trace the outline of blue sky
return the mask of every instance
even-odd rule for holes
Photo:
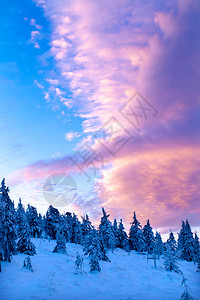
[[[0,155],[4,159],[8,158],[0,172],[2,177],[14,170],[39,160],[49,159],[57,155],[69,155],[72,150],[72,144],[65,139],[65,134],[73,128],[73,130],[80,130],[80,121],[78,117],[72,120],[71,116],[67,117],[62,115],[62,110],[65,114],[69,112],[64,105],[54,109],[54,103],[47,103],[41,90],[37,85],[36,81],[42,84],[48,84],[44,80],[44,75],[51,71],[51,59],[45,64],[41,57],[49,48],[49,25],[44,17],[42,9],[38,7],[31,1],[10,1],[8,6],[6,2],[1,2],[1,25],[0,40],[1,48],[0,57],[1,61],[0,66],[1,78],[0,82],[1,98],[1,112],[0,125],[2,129],[0,133],[1,143]],[[35,26],[30,25],[31,19],[37,19],[38,24],[42,27],[42,41],[40,41],[40,49],[35,48],[31,41],[31,32]]]

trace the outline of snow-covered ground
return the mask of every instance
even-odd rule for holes
[[[37,248],[37,255],[31,257],[32,264],[34,271],[33,273],[22,267],[25,255],[21,254],[14,256],[12,263],[2,262],[2,273],[0,273],[0,299],[5,300],[9,299],[16,300],[49,300],[53,299],[58,300],[74,299],[95,300],[113,299],[132,300],[153,299],[165,300],[180,299],[184,289],[181,285],[182,279],[182,275],[172,272],[167,272],[162,268],[163,260],[157,261],[157,269],[154,268],[152,259],[147,263],[146,257],[138,254],[133,251],[129,254],[122,250],[118,249],[113,254],[109,253],[110,262],[100,262],[101,269],[101,273],[93,274],[89,274],[89,260],[84,257],[84,269],[86,273],[82,275],[74,275],[75,268],[74,263],[77,251],[82,255],[82,246],[67,243],[67,249],[68,255],[52,253],[55,245],[55,241],[32,239]],[[192,263],[182,261],[178,264],[184,275],[188,279],[187,283],[190,289],[190,293],[194,299],[200,299],[200,274],[196,273],[196,266]]]

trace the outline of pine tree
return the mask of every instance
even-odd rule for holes
[[[194,240],[190,225],[189,226],[188,218],[185,223],[182,220],[182,226],[181,230],[179,234],[178,241],[178,250],[180,250],[181,254],[181,258],[187,261],[191,261],[194,260],[195,256],[195,240]]]
[[[199,240],[199,239],[196,232],[195,231],[194,245],[194,251],[195,261],[198,256],[200,251]]]
[[[81,217],[82,219],[81,227],[83,239],[88,235],[92,227],[92,225],[87,214],[86,215],[85,217]]]
[[[27,256],[24,261],[24,267],[32,272],[33,272],[33,270],[31,262],[30,256]]]
[[[82,235],[81,224],[76,215],[74,214],[73,213],[72,224],[72,229],[71,242],[77,244],[82,244],[83,239]]]
[[[15,213],[14,204],[11,200],[9,196],[9,188],[5,186],[5,179],[3,179],[1,184],[0,191],[0,201],[1,205],[0,206],[0,226],[1,228],[0,239],[1,259],[6,261],[11,262],[11,256],[16,253],[16,230]]]
[[[170,229],[169,239],[168,237],[167,243],[171,249],[171,250],[176,251],[177,247],[177,244],[174,236],[172,231]]]
[[[75,270],[74,274],[76,275],[85,273],[83,269],[83,258],[81,258],[80,254],[77,252],[75,263]]]
[[[102,237],[103,236],[98,235],[99,240],[100,244],[101,255],[100,255],[99,259],[105,261],[109,261],[110,263],[110,260],[107,255],[107,251],[108,251],[106,247],[105,246],[104,241]]]
[[[26,213],[27,218],[30,229],[31,236],[35,238],[37,237],[41,237],[42,233],[42,226],[41,221],[38,216],[37,209],[29,204],[28,205]]]
[[[60,215],[58,210],[51,205],[50,205],[46,213],[45,227],[45,231],[46,235],[53,239],[56,239],[56,234],[59,227],[60,219]]]
[[[128,250],[129,246],[128,243],[128,239],[127,234],[124,227],[122,219],[121,218],[118,226],[118,239],[119,243],[118,247],[125,250]]]
[[[20,198],[17,211],[17,217],[18,231],[18,235],[19,239],[17,243],[17,251],[20,253],[29,254],[27,255],[32,255],[36,254],[36,250],[34,245],[31,241],[31,237],[30,230],[27,220],[24,208],[23,207]],[[19,223],[20,221],[20,225]]]
[[[108,220],[109,214],[107,215],[104,208],[102,207],[103,216],[102,216],[100,225],[99,226],[99,232],[102,238],[104,245],[107,249],[111,249],[109,247],[109,243],[111,231],[111,227],[112,225],[110,221]]]
[[[186,235],[185,228],[185,223],[182,219],[182,227],[178,235],[178,250],[181,251],[183,250],[185,242],[185,233]]]
[[[61,216],[61,220],[63,223],[63,227],[62,225],[63,232],[65,236],[66,241],[68,242],[72,242],[73,238],[73,218],[71,213],[69,212],[68,211],[65,215]]]
[[[112,229],[113,227],[113,232],[115,237],[116,243],[116,247],[120,246],[119,245],[118,234],[118,226],[117,221],[118,220],[114,219]]]
[[[90,258],[91,253],[92,253],[94,248],[96,248],[97,253],[99,260],[109,261],[109,259],[106,254],[106,249],[104,246],[104,245],[103,241],[101,237],[96,229],[92,228],[90,232],[86,237],[84,241],[84,246],[83,250],[85,255],[88,255]]]
[[[84,246],[83,250],[85,255],[89,255],[88,256],[90,260],[90,271],[92,272],[96,271],[100,272],[101,269],[99,264],[99,260],[102,259],[102,252],[101,245],[102,247],[100,240],[99,235],[96,229],[93,228],[88,235],[87,235],[85,240],[84,241]]]
[[[66,248],[66,244],[64,235],[62,231],[60,230],[58,230],[56,236],[56,243],[57,243],[53,251],[55,253],[67,254]]]
[[[21,233],[23,230],[23,221],[25,213],[25,210],[22,204],[21,199],[20,197],[18,205],[16,212],[16,224],[17,224],[16,228],[17,236],[19,237]]]
[[[159,260],[160,255],[164,254],[163,253],[163,244],[161,234],[156,231],[155,239],[154,250],[155,256],[156,254]]]
[[[186,279],[187,280],[183,275],[182,285],[184,286],[184,291],[181,297],[181,300],[193,300],[193,297],[189,294],[188,287],[186,283]]]
[[[101,270],[99,262],[99,260],[96,249],[94,249],[90,257],[90,263],[89,261],[90,267],[90,272],[93,273],[100,272]]]
[[[199,252],[196,259],[197,264],[197,268],[196,272],[200,272],[200,252]]]
[[[143,234],[141,229],[141,225],[139,221],[138,221],[136,217],[136,213],[134,211],[133,222],[132,221],[130,229],[129,234],[129,240],[130,248],[139,252],[143,250],[143,242],[144,244],[143,238]]]
[[[114,230],[112,225],[110,222],[110,227],[108,229],[109,234],[108,245],[108,250],[109,248],[112,252],[113,254],[114,249],[116,249],[118,241],[118,239],[116,238]]]
[[[164,255],[164,267],[166,271],[173,271],[179,273],[180,273],[180,271],[177,264],[177,255],[175,251],[171,249],[169,245],[167,243],[166,245],[166,249]]]
[[[154,236],[152,228],[150,225],[149,219],[148,221],[147,219],[147,224],[145,225],[143,229],[144,245],[144,250],[147,251],[149,252],[147,253],[151,253],[153,252],[154,244]]]

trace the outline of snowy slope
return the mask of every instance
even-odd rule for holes
[[[12,263],[2,262],[2,273],[0,273],[0,299],[25,300],[25,299],[38,300],[50,300],[81,299],[88,300],[93,299],[97,300],[112,299],[140,300],[154,299],[165,300],[180,299],[184,289],[181,285],[182,279],[182,275],[164,271],[162,267],[162,260],[157,262],[158,269],[154,269],[152,260],[147,264],[146,257],[138,254],[133,251],[129,254],[119,249],[113,253],[109,253],[110,262],[100,262],[102,271],[98,274],[89,274],[89,260],[84,257],[84,269],[87,274],[79,275],[74,275],[74,263],[77,251],[82,255],[82,246],[67,243],[67,249],[68,255],[52,253],[53,249],[55,245],[55,241],[32,239],[37,248],[37,255],[31,257],[32,265],[34,269],[33,273],[27,270],[22,267],[25,255],[21,254],[14,256]],[[190,293],[194,299],[200,299],[200,274],[195,272],[196,266],[192,263],[181,261],[180,267],[184,275],[188,280],[188,285],[190,288]]]

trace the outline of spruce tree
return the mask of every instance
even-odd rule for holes
[[[32,272],[33,272],[33,270],[31,262],[30,256],[27,256],[24,261],[24,267]]]
[[[88,235],[92,227],[92,225],[87,214],[86,215],[85,217],[81,217],[82,219],[81,227],[82,235],[83,239]]]
[[[197,264],[197,268],[196,272],[200,272],[200,252],[199,252],[196,259]]]
[[[160,256],[161,255],[163,254],[163,244],[161,234],[156,231],[155,237],[154,252],[156,256],[157,254],[158,260]]]
[[[80,222],[75,214],[73,214],[72,223],[72,229],[71,242],[77,244],[82,244],[83,240],[81,227],[81,223]]]
[[[60,230],[58,230],[56,236],[56,243],[57,243],[53,251],[55,253],[67,254],[66,245],[66,243],[64,235],[62,231]]]
[[[84,241],[84,246],[83,250],[85,255],[91,256],[95,247],[96,255],[97,255],[99,260],[109,261],[109,259],[106,254],[106,248],[104,247],[104,243],[100,235],[96,229],[92,228],[90,232],[86,237]]]
[[[185,223],[182,219],[182,226],[180,231],[178,235],[178,250],[181,251],[184,249],[185,239],[185,233],[186,235],[185,228]]]
[[[41,221],[38,216],[37,209],[29,204],[28,205],[26,213],[27,218],[30,229],[31,236],[35,238],[41,237],[42,233],[42,225]]]
[[[168,237],[167,243],[171,249],[171,250],[176,251],[177,247],[177,244],[174,236],[172,231],[170,229],[169,239]]]
[[[181,258],[187,261],[191,261],[195,259],[195,242],[188,219],[187,219],[185,223],[182,220],[182,226],[181,230],[179,234],[178,241],[178,250],[180,250],[181,254]]]
[[[199,239],[196,232],[195,231],[194,245],[194,252],[195,256],[197,256],[200,250]]]
[[[46,213],[45,224],[45,231],[46,235],[53,239],[56,239],[56,234],[59,227],[60,219],[60,215],[58,209],[55,208],[51,205],[50,205]]]
[[[110,249],[109,245],[109,241],[111,232],[111,228],[112,224],[111,223],[108,219],[109,215],[110,216],[109,214],[107,215],[104,208],[102,206],[103,217],[102,215],[101,221],[99,227],[99,232],[102,238],[102,240],[104,244],[104,246],[108,249]]]
[[[193,297],[189,294],[188,287],[186,283],[186,279],[187,280],[183,275],[182,285],[184,286],[184,291],[181,297],[181,300],[193,300]]]
[[[18,235],[19,239],[17,243],[17,251],[20,253],[29,254],[27,255],[32,255],[36,254],[36,249],[34,245],[31,241],[31,237],[29,225],[27,221],[26,215],[21,202],[21,198],[19,201],[17,213],[18,231]],[[20,220],[20,225],[19,223]]]
[[[173,271],[179,273],[180,273],[179,266],[178,268],[177,261],[177,256],[176,252],[172,249],[170,247],[167,243],[166,245],[166,249],[164,253],[164,267],[166,271],[171,271],[169,272]]]
[[[128,237],[124,227],[122,219],[121,218],[118,226],[118,239],[119,243],[118,247],[125,250],[128,250],[129,247],[128,242]]]
[[[104,241],[102,237],[103,236],[98,235],[99,240],[100,244],[101,255],[100,255],[99,259],[105,261],[109,261],[110,263],[110,260],[107,255],[107,251],[108,251],[106,247],[105,246]]]
[[[23,221],[25,213],[25,210],[22,204],[21,199],[20,197],[16,212],[16,225],[17,223],[16,230],[18,238],[20,236],[22,231],[23,231]]]
[[[14,204],[11,200],[9,196],[9,189],[5,184],[5,179],[3,179],[1,183],[0,192],[0,224],[1,229],[0,238],[1,259],[6,261],[11,262],[11,256],[16,253],[16,239],[17,237],[16,232],[16,228],[15,213]]]
[[[143,228],[144,245],[144,250],[147,251],[149,252],[147,253],[151,253],[153,252],[154,244],[154,236],[152,228],[150,225],[149,219],[148,221],[147,219],[147,223]]]
[[[90,263],[89,261],[90,267],[90,272],[93,273],[100,272],[101,270],[100,266],[99,261],[98,255],[96,250],[94,247],[94,249],[90,256]]]
[[[138,221],[136,217],[136,213],[134,211],[133,222],[132,221],[130,229],[129,234],[129,240],[130,248],[139,252],[143,250],[143,242],[144,244],[143,238],[143,234],[141,229],[141,225],[139,221]]]
[[[118,226],[117,221],[118,220],[114,219],[112,229],[113,227],[113,232],[115,237],[116,245],[117,248],[119,246],[118,233]]]
[[[113,253],[114,249],[116,249],[118,241],[118,239],[116,238],[114,230],[112,225],[110,222],[110,225],[108,229],[109,234],[108,245],[108,249],[110,249]]]
[[[68,211],[65,215],[61,216],[61,218],[63,222],[63,232],[65,236],[66,241],[68,242],[72,242],[73,240],[73,218],[71,213],[69,212]]]
[[[83,269],[83,259],[77,251],[77,253],[75,263],[75,270],[74,274],[76,275],[85,273]]]
[[[85,240],[84,241],[84,246],[83,250],[85,255],[88,255],[90,262],[90,271],[93,272],[100,272],[101,270],[99,263],[99,260],[102,259],[102,255],[103,255],[101,247],[102,247],[101,242],[99,236],[99,234],[96,229],[93,228],[87,236]]]

